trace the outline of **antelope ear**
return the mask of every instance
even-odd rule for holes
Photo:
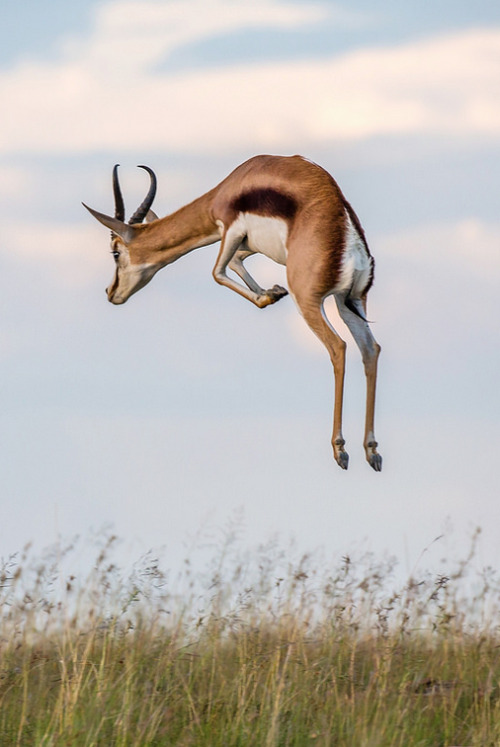
[[[136,233],[136,229],[132,226],[116,218],[111,217],[94,210],[86,205],[85,203],[81,203],[99,222],[108,228],[125,242],[125,244],[130,244]]]
[[[145,218],[145,221],[149,223],[159,219],[159,218],[153,210],[149,209],[147,214]]]

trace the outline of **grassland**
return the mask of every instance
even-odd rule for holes
[[[102,545],[90,574],[82,580],[62,571],[70,554],[60,550],[34,561],[27,554],[5,560],[0,580],[0,745],[102,745],[108,747],[131,745],[289,746],[407,747],[500,746],[500,640],[498,628],[499,584],[492,570],[473,575],[470,555],[445,576],[417,572],[397,590],[391,590],[392,560],[340,558],[336,568],[318,567],[314,558],[302,557],[284,567],[274,548],[263,548],[250,559],[217,558],[201,580],[195,579],[187,563],[182,582],[173,582],[150,554],[125,577],[111,560],[113,537]]]

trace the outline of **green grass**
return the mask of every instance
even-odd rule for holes
[[[335,568],[317,568],[314,558],[303,558],[283,571],[283,556],[266,547],[245,561],[219,556],[203,579],[194,579],[188,565],[181,583],[172,584],[151,556],[124,578],[110,559],[113,537],[102,549],[90,575],[81,582],[61,572],[69,556],[60,550],[35,562],[26,556],[6,562],[0,580],[0,745],[120,745],[300,746],[305,745],[363,747],[417,746],[448,747],[452,745],[486,747],[500,744],[500,642],[497,630],[499,587],[492,572],[470,579],[470,557],[446,577],[425,574],[412,578],[397,591],[389,591],[394,563],[366,557],[356,562],[344,557]]]

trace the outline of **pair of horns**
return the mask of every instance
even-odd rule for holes
[[[150,176],[150,188],[144,200],[132,216],[128,222],[130,225],[142,223],[147,214],[150,209],[156,195],[157,183],[156,177],[152,169],[144,165],[139,165],[138,167],[148,172]],[[125,212],[124,203],[119,183],[118,174],[118,170],[119,164],[116,164],[113,169],[113,190],[115,202],[115,218],[123,223],[125,219]]]

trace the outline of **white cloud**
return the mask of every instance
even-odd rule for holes
[[[106,255],[106,240],[98,226],[83,224],[22,223],[4,221],[2,227],[2,252],[10,258],[16,258],[21,264],[28,263],[33,267],[43,269],[43,274],[61,284],[69,282],[74,286],[79,287],[91,282],[101,274],[106,260],[106,268],[111,276],[112,263]],[[102,252],[92,249],[102,246]]]
[[[0,152],[81,152],[106,149],[157,148],[199,153],[226,152],[230,149],[289,151],[338,139],[359,139],[377,135],[421,133],[435,135],[498,138],[500,131],[500,30],[472,30],[384,49],[366,49],[330,59],[237,65],[172,73],[155,71],[155,65],[177,46],[220,32],[252,27],[279,28],[320,20],[325,6],[270,3],[262,0],[256,4],[196,1],[179,3],[116,3],[102,6],[92,37],[66,49],[65,58],[58,63],[23,64],[0,75],[0,97],[9,103],[0,122]]]
[[[130,74],[135,75],[160,62],[176,49],[223,33],[227,34],[243,29],[250,31],[262,28],[287,29],[323,21],[332,12],[323,4],[316,3],[304,4],[259,0],[249,3],[244,0],[175,0],[168,2],[132,2],[112,2],[99,7],[96,16],[95,30],[91,39],[81,43],[68,44],[66,48],[69,57],[97,71],[100,76],[125,77]],[[345,22],[351,20],[351,15],[337,10],[336,15]]]
[[[486,223],[474,218],[466,218],[453,224],[443,224],[425,225],[380,239],[378,242],[387,260],[391,257],[400,261],[404,258],[409,267],[423,266],[433,273],[451,278],[457,275],[468,280],[471,286],[476,285],[493,286],[497,289],[500,278],[500,224]]]
[[[466,218],[455,223],[423,225],[393,235],[376,238],[372,245],[377,261],[376,283],[370,297],[372,313],[380,324],[376,328],[381,337],[399,356],[422,360],[432,354],[442,359],[452,353],[461,359],[467,349],[482,344],[488,346],[499,337],[496,307],[496,294],[500,281],[500,224],[483,222],[475,218]]]
[[[28,197],[32,196],[34,188],[34,181],[32,171],[26,167],[4,165],[0,171],[0,198],[4,204],[9,200],[15,199],[17,200],[26,201]]]

